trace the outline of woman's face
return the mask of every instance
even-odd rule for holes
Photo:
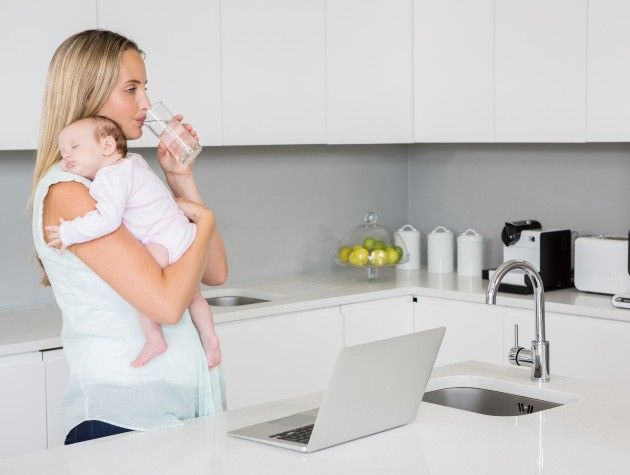
[[[142,134],[142,127],[146,117],[146,111],[150,105],[146,90],[146,72],[144,62],[140,55],[134,50],[125,50],[122,55],[118,81],[106,102],[98,113],[115,121],[121,128],[127,139],[138,139]]]

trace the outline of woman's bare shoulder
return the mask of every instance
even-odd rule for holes
[[[44,201],[45,214],[49,216],[51,214],[59,217],[63,216],[66,219],[72,219],[94,209],[94,199],[90,196],[88,188],[83,184],[73,181],[61,182],[51,185]]]

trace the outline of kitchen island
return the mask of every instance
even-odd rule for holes
[[[554,375],[544,386],[529,381],[529,372],[521,369],[473,362],[465,362],[434,369],[427,391],[467,381],[484,381],[497,387],[517,388],[522,395],[536,395],[540,398],[570,401],[558,407],[527,415],[505,417],[489,416],[423,402],[416,418],[411,424],[310,454],[306,454],[226,436],[227,430],[317,407],[321,393],[302,396],[282,401],[244,408],[190,421],[181,427],[144,433],[133,432],[65,447],[0,460],[0,474],[9,475],[43,473],[52,474],[209,474],[484,474],[627,474],[630,469],[630,387],[596,384]]]
[[[533,301],[532,296],[500,294],[497,306],[491,307],[484,304],[487,281],[450,274],[431,274],[424,271],[384,271],[380,282],[365,282],[364,272],[343,269],[332,271],[230,284],[203,290],[207,297],[228,297],[234,295],[270,301],[234,307],[213,307],[223,352],[228,409],[233,410],[324,390],[337,354],[344,347],[442,326],[448,327],[445,339],[437,359],[437,367],[472,359],[498,365],[508,364],[507,355],[513,344],[514,324],[519,324],[522,345],[534,334]],[[62,401],[70,371],[61,344],[61,316],[57,307],[0,312],[0,386],[5,385],[0,398],[5,411],[0,414],[0,458],[57,447],[62,444],[67,432],[62,416]],[[551,346],[551,373],[607,384],[630,384],[630,368],[618,363],[627,360],[626,346],[630,338],[630,311],[612,307],[608,296],[587,294],[571,289],[546,292],[547,336]]]

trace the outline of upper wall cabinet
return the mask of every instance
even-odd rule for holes
[[[266,0],[189,0],[184,3],[112,0],[27,0],[6,3],[0,13],[0,60],[6,74],[0,75],[0,100],[5,112],[0,119],[0,150],[36,149],[39,132],[42,100],[48,64],[56,47],[71,34],[93,27],[115,30],[135,40],[145,53],[150,99],[163,102],[197,129],[202,145],[247,145],[466,142],[589,142],[630,141],[630,30],[626,24],[630,14],[629,0]],[[149,131],[129,145],[155,147],[158,141]]]
[[[630,29],[627,22],[630,17],[630,2],[626,0],[590,0],[588,10],[588,48],[587,141],[630,141]]]
[[[587,0],[495,0],[495,142],[584,142],[586,118],[586,44]]]
[[[25,149],[36,149],[39,133],[43,97],[49,63],[58,45],[69,36],[82,30],[96,27],[96,9],[95,2],[86,2],[82,0],[29,0],[20,2],[3,2],[0,15],[0,62],[2,69],[0,80],[0,102],[3,112],[0,116],[0,149],[8,150]]]
[[[221,3],[223,106],[223,140],[226,145],[325,143],[325,55],[324,0],[271,0],[263,2],[255,0],[229,0]]]
[[[492,142],[494,131],[494,96],[493,77],[494,19],[493,14],[494,0],[414,0],[414,136],[416,142]]]
[[[327,143],[404,143],[413,141],[412,50],[412,0],[333,0],[326,3],[327,65]]]
[[[201,145],[221,145],[220,32],[220,15],[219,0],[189,0],[185,3],[171,2],[160,2],[159,6],[153,1],[98,0],[98,27],[118,32],[134,40],[145,53],[149,96],[152,101],[161,101],[174,113],[184,114],[184,121],[192,124],[198,132]],[[146,128],[143,137],[129,145],[156,147],[158,140]]]

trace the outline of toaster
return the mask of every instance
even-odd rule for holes
[[[597,236],[586,236],[578,237],[575,242],[575,257],[574,280],[575,287],[581,291],[609,294],[630,294],[630,280],[629,241],[628,237],[623,237],[604,235]]]

